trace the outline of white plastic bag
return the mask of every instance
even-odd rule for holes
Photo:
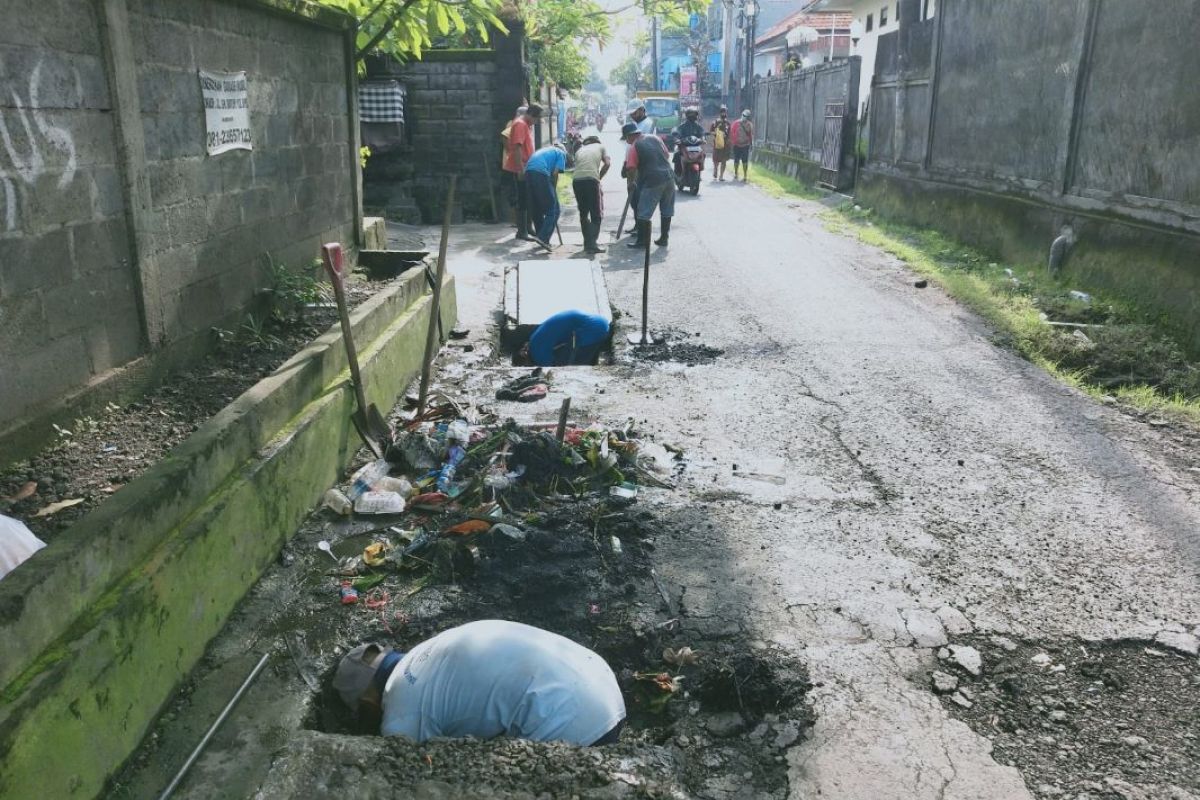
[[[395,514],[402,513],[406,506],[404,498],[396,492],[384,491],[368,491],[359,496],[354,503],[354,509],[357,513],[366,514]]]
[[[0,580],[38,551],[47,545],[33,534],[25,524],[11,517],[0,515]]]

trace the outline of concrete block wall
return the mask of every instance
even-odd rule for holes
[[[826,103],[840,102],[845,104],[839,160],[840,165],[839,186],[848,185],[853,173],[855,114],[861,59],[853,57],[794,71],[790,73],[755,83],[753,98],[756,146],[753,151],[755,159],[803,181],[809,174],[819,179],[823,151]]]
[[[144,135],[150,206],[148,242],[144,256],[156,263],[164,338],[169,341],[199,334],[228,319],[230,311],[245,308],[268,279],[266,256],[291,267],[308,267],[325,240],[355,241],[354,163],[352,149],[346,55],[342,36],[302,21],[273,16],[254,6],[216,2],[180,3],[169,0],[130,0],[129,10]],[[207,156],[198,69],[247,72],[254,148]]]
[[[0,30],[0,191],[0,425],[32,411],[92,377],[137,357],[143,348],[136,283],[130,262],[132,248],[126,223],[115,128],[95,5],[71,0],[47,0],[18,13],[5,13]]]
[[[392,77],[402,82],[407,88],[406,121],[408,144],[389,153],[371,157],[364,175],[368,197],[387,194],[387,183],[402,182],[408,186],[426,222],[441,220],[447,177],[458,174],[457,203],[467,217],[490,219],[491,211],[486,158],[498,204],[502,203],[500,185],[501,131],[524,97],[525,78],[519,51],[519,35],[512,31],[508,37],[497,36],[495,50],[453,51],[426,51],[422,60],[407,63],[377,62],[371,65],[371,77]],[[518,50],[515,58],[506,50],[515,44]]]
[[[0,461],[16,460],[39,445],[55,416],[65,418],[137,364],[147,376],[192,357],[210,344],[212,326],[234,324],[269,280],[267,256],[289,267],[306,268],[327,239],[357,245],[360,210],[357,161],[357,113],[351,101],[356,78],[350,63],[352,18],[297,0],[45,0],[6,17],[0,29],[0,146]],[[247,71],[254,150],[207,156],[198,69]]]
[[[901,13],[901,30],[880,38],[870,101],[869,155],[859,183],[863,199],[919,224],[929,224],[1011,260],[1044,264],[1050,244],[1066,225],[1075,231],[1076,243],[1064,266],[1073,282],[1114,291],[1171,320],[1194,352],[1200,353],[1200,166],[1195,157],[1200,100],[1192,78],[1200,59],[1191,28],[1162,26],[1162,19],[1193,19],[1200,14],[1200,0],[1154,0],[1130,4],[1085,0],[995,0],[985,3],[943,0],[934,19],[921,22],[918,13]],[[1129,59],[1131,41],[1140,57]]]

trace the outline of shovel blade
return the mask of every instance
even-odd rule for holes
[[[372,429],[366,416],[361,409],[356,409],[351,416],[351,420],[364,443],[372,452],[377,459],[384,457],[384,446],[382,442],[373,435]]]

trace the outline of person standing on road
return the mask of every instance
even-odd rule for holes
[[[647,112],[644,104],[640,104],[630,112],[630,117],[640,132],[645,135],[653,135],[655,132],[655,123],[653,119],[647,116]]]
[[[507,190],[511,205],[516,209],[517,240],[526,240],[530,239],[528,190],[525,181],[526,164],[534,152],[534,140],[532,126],[541,115],[542,111],[541,107],[535,104],[518,108],[516,117],[501,135],[506,145],[502,162],[502,182]]]
[[[731,124],[728,118],[728,108],[722,104],[719,111],[719,115],[709,128],[713,138],[713,180],[724,181],[724,174],[731,152]]]
[[[556,187],[559,174],[567,168],[567,158],[565,148],[560,142],[538,149],[525,164],[526,183],[535,229],[532,239],[547,252],[553,249],[550,243],[560,215],[560,207]]]
[[[634,178],[637,189],[635,241],[628,243],[629,247],[645,247],[648,243],[653,215],[656,207],[660,210],[661,235],[654,243],[661,247],[668,246],[676,190],[671,158],[663,141],[658,136],[647,136],[639,132],[635,126],[625,125],[624,133],[627,129],[626,140],[632,145],[628,148],[624,168],[626,176]]]
[[[743,174],[743,183],[748,179],[748,170],[750,149],[753,143],[753,128],[750,109],[746,109],[741,113],[741,118],[732,125],[731,132],[735,177],[737,180],[739,165],[741,163]]]
[[[579,210],[585,252],[594,254],[604,252],[598,243],[603,211],[603,196],[601,181],[611,167],[611,160],[600,141],[599,130],[590,129],[584,132],[582,146],[576,153],[572,186]]]

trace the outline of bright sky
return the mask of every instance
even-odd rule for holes
[[[594,45],[589,50],[588,57],[595,66],[603,79],[607,82],[610,71],[629,55],[629,42],[637,32],[649,28],[649,22],[641,13],[640,9],[632,8],[612,18],[614,32],[609,46],[602,51]],[[630,0],[598,0],[600,5],[609,10],[623,8],[630,5]]]

